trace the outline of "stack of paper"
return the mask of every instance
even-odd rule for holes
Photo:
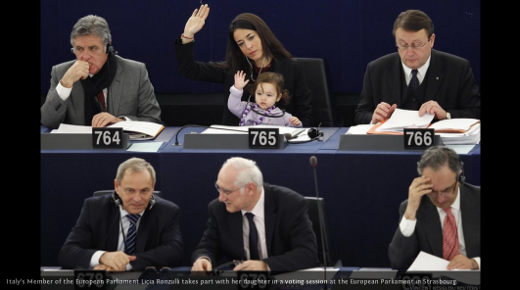
[[[429,126],[435,115],[429,114],[425,114],[421,117],[419,117],[418,111],[414,110],[395,109],[390,118],[376,125],[367,132],[369,134],[393,134],[402,135],[405,128],[425,128]]]
[[[427,128],[431,128],[435,129],[435,133],[440,136],[444,144],[449,145],[453,145],[457,144],[462,145],[471,145],[478,144],[481,138],[480,135],[480,120],[471,118],[457,118],[453,119],[447,119],[439,121],[434,123]]]

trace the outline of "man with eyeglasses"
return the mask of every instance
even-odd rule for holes
[[[460,57],[433,49],[435,38],[433,22],[425,13],[419,10],[409,10],[399,14],[394,23],[393,32],[397,48],[397,52],[386,55],[371,62],[367,65],[360,100],[355,112],[355,124],[375,124],[390,118],[396,108],[418,111],[419,116],[429,113],[434,115],[434,121],[453,118],[473,118],[480,119],[480,89],[474,77],[469,61]]]
[[[74,26],[70,36],[71,50],[76,59],[52,66],[50,86],[45,102],[41,108],[41,124],[49,128],[58,128],[61,123],[102,127],[122,121],[147,121],[161,124],[161,109],[155,95],[153,86],[150,81],[145,64],[118,56],[112,45],[112,36],[107,22],[104,18],[94,15],[88,15],[79,19]]]
[[[192,256],[193,265],[192,272],[210,272],[220,263],[233,261],[237,262],[234,271],[264,271],[287,272],[313,267],[318,264],[317,253],[317,243],[307,211],[308,205],[304,197],[289,188],[264,183],[262,173],[254,161],[239,157],[232,157],[225,162],[219,172],[215,185],[219,197],[208,204],[210,218],[207,223],[207,228],[202,237]],[[255,236],[255,246],[249,239]],[[256,227],[256,231],[249,231]]]
[[[419,176],[414,179],[408,189],[408,199],[399,205],[400,223],[389,246],[389,256],[393,269],[408,269],[421,251],[437,256],[450,261],[446,270],[457,269],[480,269],[480,187],[464,182],[463,164],[460,158],[453,149],[443,146],[439,146],[426,149],[418,163],[417,169]]]

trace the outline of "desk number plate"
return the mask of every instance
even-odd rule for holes
[[[86,289],[96,289],[103,290],[107,289],[105,282],[106,282],[106,272],[103,270],[74,270],[74,280],[75,290]]]
[[[249,128],[249,149],[277,149],[279,146],[279,128]]]
[[[123,148],[123,128],[92,128],[92,136],[93,148]]]
[[[404,129],[404,149],[422,149],[434,146],[435,142],[435,134],[433,128],[416,128],[412,129]]]

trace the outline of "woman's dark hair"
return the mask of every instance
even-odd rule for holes
[[[250,13],[241,13],[231,23],[228,30],[228,43],[227,45],[225,65],[226,66],[234,71],[241,69],[247,71],[245,68],[249,67],[246,57],[240,49],[234,38],[234,33],[236,29],[248,29],[256,31],[261,40],[263,52],[265,57],[272,58],[278,57],[285,58],[293,58],[293,56],[289,53],[275,36],[269,27],[261,18],[254,14]]]

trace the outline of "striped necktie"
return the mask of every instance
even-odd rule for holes
[[[129,227],[125,241],[125,251],[128,255],[132,255],[135,251],[136,230],[136,224],[140,217],[140,215],[138,214],[127,214],[126,216],[130,222],[130,227]]]

